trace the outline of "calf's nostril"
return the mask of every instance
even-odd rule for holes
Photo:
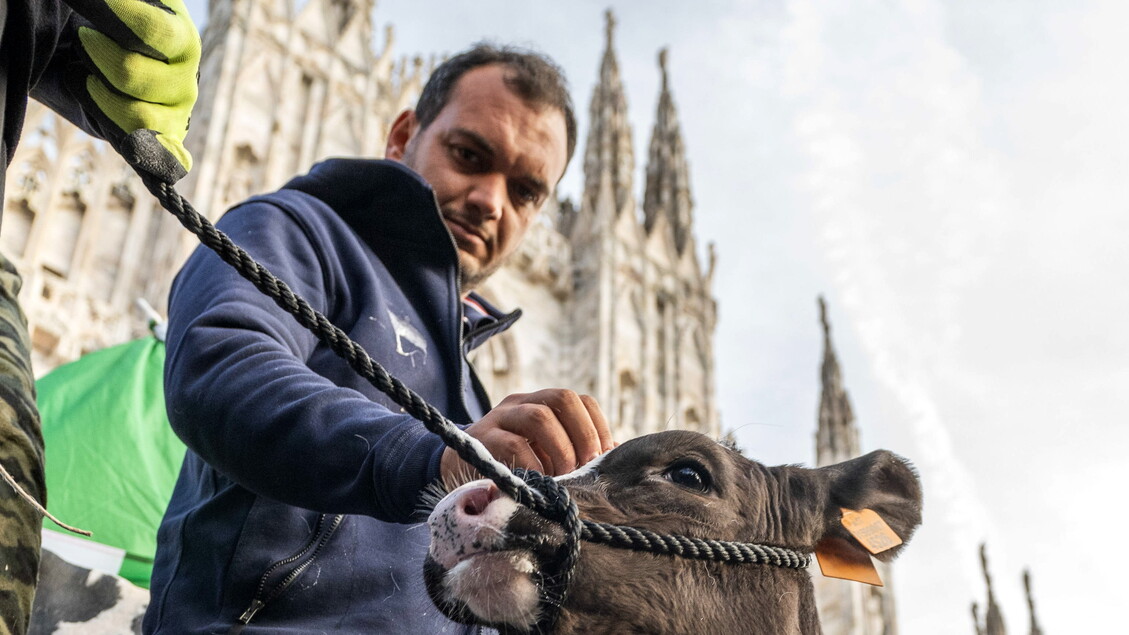
[[[471,516],[475,516],[480,514],[482,510],[479,505],[478,501],[474,500],[473,497],[468,496],[464,502],[462,510],[465,515]]]
[[[477,516],[483,514],[491,502],[495,500],[501,495],[494,483],[489,484],[466,491],[460,502],[459,507],[462,513],[467,516]]]

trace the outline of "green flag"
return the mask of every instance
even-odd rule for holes
[[[46,450],[46,474],[49,511],[68,523],[94,532],[90,540],[125,552],[119,574],[134,583],[148,588],[156,546],[156,533],[176,481],[186,446],[174,435],[167,420],[163,391],[164,343],[151,336],[92,353],[54,370],[36,382]],[[47,521],[44,528],[55,528]]]

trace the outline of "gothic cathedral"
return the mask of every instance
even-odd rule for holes
[[[520,323],[477,353],[473,362],[494,397],[546,387],[570,387],[597,397],[620,439],[671,428],[694,429],[716,438],[723,434],[714,396],[714,336],[718,308],[711,289],[716,261],[711,244],[703,265],[693,229],[694,211],[687,160],[663,50],[658,56],[661,83],[644,175],[642,202],[636,198],[632,129],[614,44],[614,18],[608,13],[603,57],[589,107],[588,136],[583,153],[583,191],[579,201],[551,201],[515,256],[481,290],[502,308],[525,307]],[[211,0],[205,34],[200,93],[187,143],[197,167],[177,188],[211,220],[249,195],[274,189],[328,156],[380,156],[388,126],[399,112],[413,103],[436,60],[394,56],[394,32],[389,26],[378,49],[371,24],[375,0],[309,0],[299,11],[290,0]],[[22,141],[10,165],[0,246],[15,261],[26,282],[20,298],[29,319],[38,374],[86,353],[145,334],[149,315],[136,306],[164,307],[171,279],[194,246],[194,238],[157,205],[123,162],[104,143],[84,135],[39,104],[30,103]],[[895,634],[892,594],[829,581],[820,583],[820,609],[828,634]],[[817,450],[820,465],[857,455],[857,435],[827,331]]]

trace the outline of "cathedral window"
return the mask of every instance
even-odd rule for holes
[[[98,240],[91,245],[94,251],[92,265],[89,273],[90,279],[90,295],[105,302],[111,302],[128,233],[131,211],[131,202],[115,194],[108,197],[106,206],[98,222]]]
[[[633,436],[641,432],[637,424],[639,391],[636,379],[632,372],[625,370],[620,373],[617,398],[618,402],[616,413],[616,419],[612,425],[622,432],[626,432],[627,436]]]
[[[66,277],[70,274],[73,257],[86,212],[86,206],[76,193],[71,193],[60,198],[58,207],[53,211],[49,223],[46,227],[42,241],[37,241],[41,246],[41,263],[44,268],[61,277]]]
[[[53,354],[59,343],[61,337],[56,333],[41,326],[36,326],[31,333],[33,351],[34,350],[48,356]]]
[[[686,409],[683,414],[683,420],[681,424],[682,429],[693,430],[705,432],[702,419],[696,407],[691,406]]]
[[[230,205],[243,200],[256,193],[261,184],[262,168],[260,159],[249,145],[242,144],[234,149],[227,186],[224,193],[224,206]]]
[[[669,343],[668,332],[668,321],[669,306],[665,298],[661,297],[656,300],[657,319],[656,324],[657,331],[656,336],[656,372],[658,393],[663,396],[667,395],[669,391],[668,380],[669,365],[668,352]]]
[[[93,170],[94,161],[90,149],[86,148],[81,152],[73,156],[68,165],[65,179],[66,187],[65,191],[79,194],[85,190],[92,180],[91,174]]]
[[[4,252],[16,256],[24,256],[29,235],[36,216],[27,199],[22,199],[14,202],[4,213],[3,224],[3,231],[0,235],[0,243]]]

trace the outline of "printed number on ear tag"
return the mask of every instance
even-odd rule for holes
[[[840,508],[843,514],[841,521],[843,525],[859,543],[873,554],[877,554],[899,545],[903,542],[882,518],[874,510],[866,509],[857,511]]]

